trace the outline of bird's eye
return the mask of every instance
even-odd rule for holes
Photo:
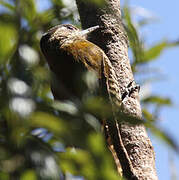
[[[70,30],[76,30],[76,28],[75,27],[70,25],[66,25],[66,27]]]
[[[68,26],[68,29],[73,30],[74,28],[72,26]]]

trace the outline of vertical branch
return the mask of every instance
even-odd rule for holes
[[[100,32],[93,33],[90,40],[102,48],[108,57],[112,64],[115,69],[117,76],[121,93],[124,93],[126,88],[130,82],[132,82],[134,79],[129,60],[128,55],[128,43],[127,36],[123,27],[121,19],[120,2],[119,0],[105,0],[102,7],[99,7],[95,5],[88,0],[76,0],[83,28],[90,27],[96,25],[100,25],[101,27]],[[143,125],[137,125],[133,126],[126,123],[119,126],[120,134],[124,146],[132,165],[135,175],[139,179],[146,179],[157,180],[155,165],[155,157],[152,145],[150,140]],[[123,102],[123,111],[127,113],[140,119],[142,115],[139,99],[137,90],[130,97],[126,97]]]

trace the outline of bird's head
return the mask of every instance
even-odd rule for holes
[[[62,45],[64,42],[69,41],[73,41],[73,39],[78,37],[83,38],[87,37],[85,36],[87,35],[93,31],[99,28],[99,26],[97,26],[91,27],[85,30],[81,30],[74,26],[70,24],[64,24],[62,25],[58,25],[50,29],[45,33],[43,35],[40,42],[41,48],[43,52],[48,47],[49,50],[54,47],[58,47]]]

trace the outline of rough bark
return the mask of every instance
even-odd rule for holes
[[[131,69],[130,62],[128,56],[128,42],[126,34],[121,21],[120,0],[105,0],[103,7],[99,7],[95,5],[89,1],[80,0],[76,0],[77,5],[79,12],[82,25],[83,28],[87,28],[96,25],[100,25],[100,31],[92,34],[90,40],[102,48],[108,57],[112,64],[115,69],[120,87],[121,93],[124,93],[127,86],[130,82],[134,80],[133,74]],[[130,125],[126,123],[121,125],[120,126],[120,134],[125,148],[128,154],[128,156],[132,164],[133,172],[138,179],[158,180],[155,167],[155,157],[153,148],[150,140],[143,125]],[[124,99],[123,104],[124,111],[140,119],[142,115],[139,99],[137,90],[131,96]]]

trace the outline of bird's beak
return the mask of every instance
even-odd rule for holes
[[[78,32],[78,35],[83,36],[85,36],[97,29],[99,28],[99,25],[95,26],[94,26],[86,29]]]

